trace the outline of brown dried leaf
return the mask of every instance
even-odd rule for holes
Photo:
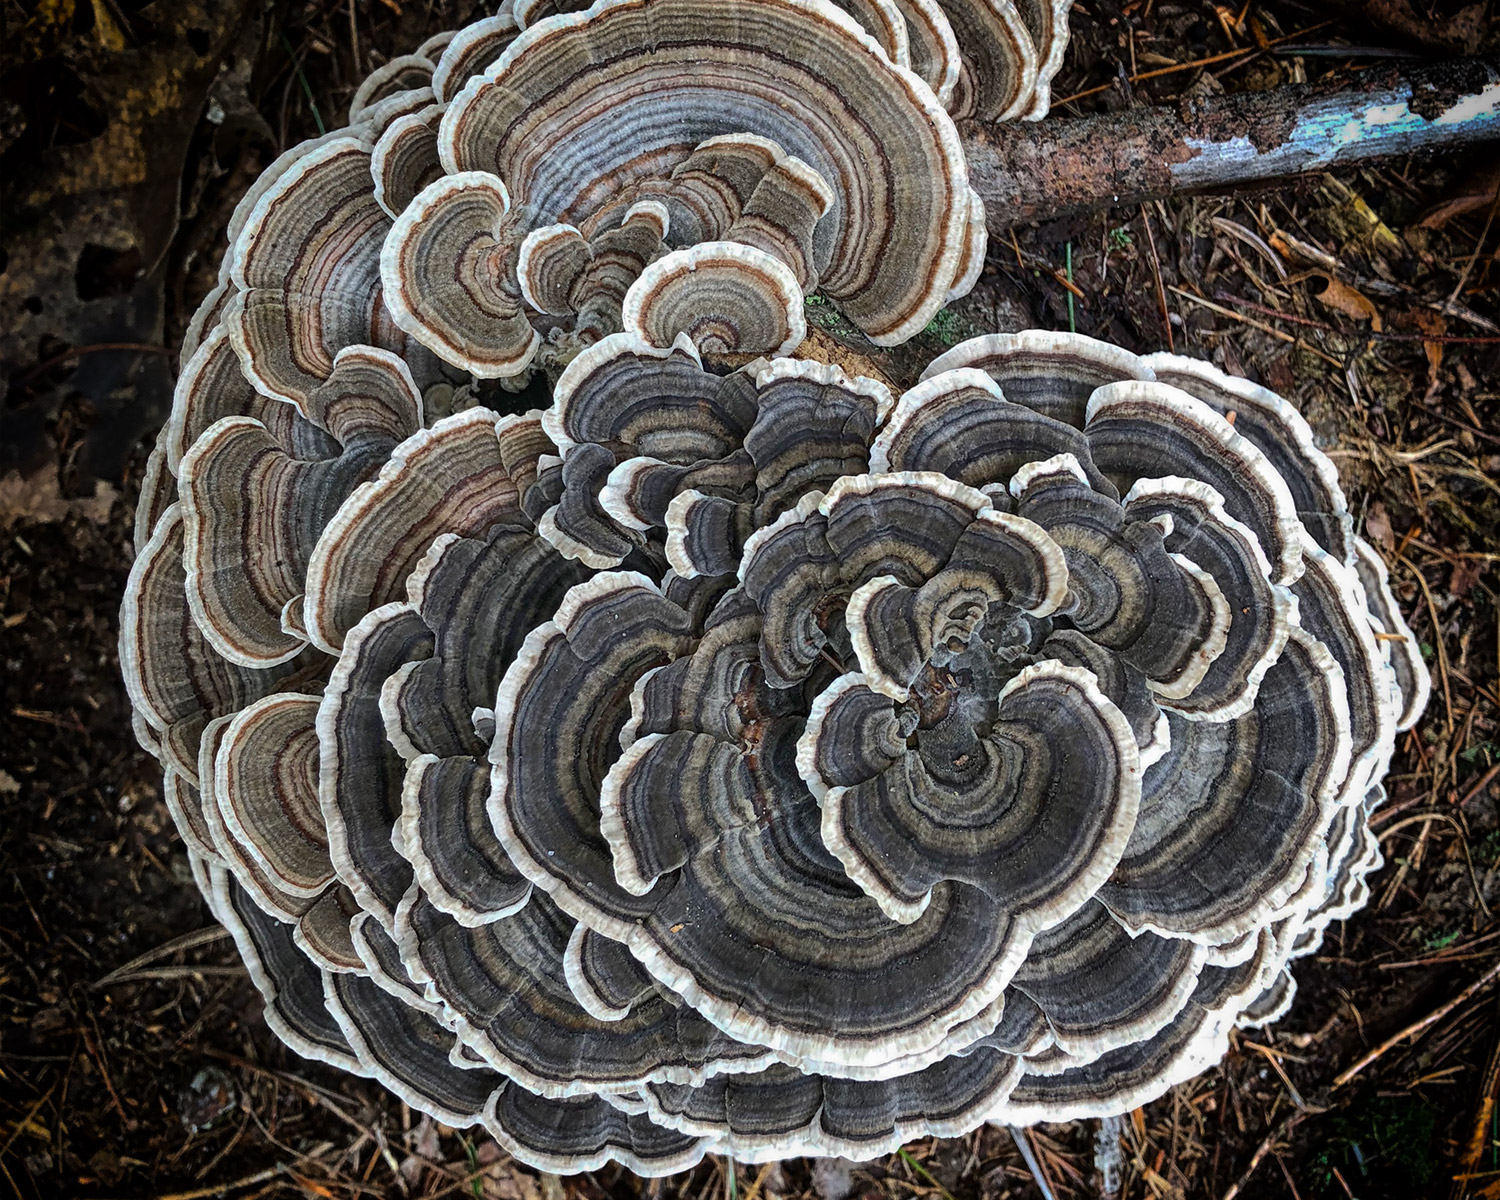
[[[28,476],[12,470],[0,477],[0,529],[6,528],[20,520],[29,520],[41,523],[56,523],[73,512],[96,524],[101,524],[108,520],[111,507],[120,494],[109,483],[97,482],[93,497],[69,498],[61,496],[56,466],[49,466]]]
[[[1460,560],[1453,564],[1447,589],[1456,597],[1462,598],[1467,596],[1477,582],[1484,569],[1484,563],[1471,560]]]
[[[1367,537],[1389,553],[1395,553],[1396,543],[1388,513],[1383,503],[1377,500],[1370,505],[1365,515],[1365,531]]]
[[[1483,168],[1468,177],[1458,188],[1454,194],[1431,210],[1419,222],[1420,227],[1430,229],[1441,229],[1454,219],[1473,212],[1485,210],[1500,197],[1500,163],[1494,163]]]
[[[1373,330],[1379,332],[1383,327],[1382,319],[1372,302],[1358,290],[1330,276],[1324,290],[1316,296],[1323,304],[1353,319],[1370,321]]]
[[[1415,324],[1422,333],[1438,337],[1446,334],[1448,327],[1446,318],[1440,314],[1426,310],[1417,310],[1411,314]],[[1424,350],[1428,361],[1430,386],[1436,386],[1439,369],[1443,361],[1444,345],[1441,341],[1423,341]]]

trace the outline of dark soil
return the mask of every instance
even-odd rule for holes
[[[1042,1193],[1008,1132],[988,1128],[954,1142],[929,1141],[855,1170],[824,1162],[755,1167],[709,1161],[688,1176],[644,1184],[616,1168],[560,1181],[520,1168],[494,1147],[421,1119],[375,1086],[297,1059],[265,1029],[258,995],[199,899],[160,794],[157,765],[135,746],[114,648],[135,490],[163,399],[140,361],[162,362],[213,276],[230,207],[266,161],[345,107],[352,88],[351,19],[363,69],[474,13],[467,0],[275,3],[225,8],[200,54],[223,64],[189,99],[179,161],[165,152],[184,214],[151,262],[90,251],[85,292],[157,288],[161,310],[130,336],[158,350],[92,352],[83,337],[24,345],[4,367],[5,465],[26,468],[0,482],[0,1196],[460,1196],[526,1200],[804,1196],[1030,1198]],[[1500,941],[1500,680],[1500,178],[1490,149],[1387,164],[1225,198],[1195,198],[1059,221],[994,241],[983,284],[890,366],[894,377],[974,332],[1031,325],[1081,330],[1145,352],[1170,345],[1266,383],[1298,403],[1335,454],[1367,536],[1381,549],[1436,678],[1427,718],[1400,746],[1377,824],[1387,859],[1369,906],[1299,964],[1297,1005],[1274,1030],[1240,1038],[1224,1064],[1122,1121],[1123,1172],[1114,1191],[1095,1169],[1096,1122],[1042,1127],[1025,1135],[1054,1196],[1212,1197],[1322,1197],[1500,1196],[1496,990],[1481,990],[1335,1087],[1334,1081],[1392,1035],[1443,1007],[1496,965]],[[1054,91],[1070,112],[1321,77],[1386,61],[1377,54],[1492,48],[1492,6],[1381,0],[1362,20],[1288,1],[1237,5],[1090,2],[1076,10],[1068,70]],[[0,124],[6,179],[45,182],[56,147],[86,145],[110,124],[89,81],[119,71],[108,32],[145,63],[182,22],[187,1],[8,4]],[[0,307],[16,295],[21,228],[0,237]],[[1330,52],[1227,55],[1298,31]],[[1213,63],[1130,83],[1128,77],[1203,58]]]

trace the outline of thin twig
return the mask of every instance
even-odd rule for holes
[[[1301,1111],[1294,1111],[1269,1133],[1254,1153],[1246,1169],[1224,1194],[1221,1200],[1234,1200],[1242,1191],[1261,1163],[1271,1153],[1276,1142],[1311,1114]]]
[[[1055,1195],[1027,1136],[1027,1131],[1011,1126],[1006,1127],[1045,1200],[1057,1200]]]
[[[169,356],[176,352],[161,345],[133,342],[106,342],[70,348],[45,360],[21,375],[13,382],[13,386],[22,386],[48,370],[71,359],[96,353],[117,352],[132,352]]]
[[[1278,38],[1269,40],[1264,47],[1249,47],[1226,52],[1185,63],[1175,64],[1128,76],[1128,81],[1132,84],[1237,58],[1247,59],[1260,54],[1265,50],[1328,27],[1337,22],[1329,20]],[[1111,81],[1052,102],[1053,108],[1109,90],[1114,85]]]
[[[1482,793],[1486,787],[1500,775],[1500,763],[1496,763],[1476,782],[1465,793],[1457,802],[1458,806],[1462,807]]]
[[[1466,988],[1460,994],[1420,1020],[1409,1025],[1367,1053],[1349,1068],[1336,1077],[1331,1086],[1335,1089],[1345,1085],[1368,1066],[1408,1037],[1416,1036],[1446,1016],[1500,977],[1500,960]]]
[[[1477,260],[1498,212],[1500,212],[1500,191],[1497,191],[1496,197],[1490,206],[1485,223],[1472,253],[1468,259],[1464,269],[1447,301],[1449,307],[1457,302]]]
[[[1397,561],[1406,567],[1415,578],[1423,594],[1433,628],[1433,640],[1444,698],[1447,733],[1451,737],[1454,732],[1453,709],[1449,680],[1447,655],[1436,605],[1429,586],[1421,572],[1404,554],[1397,554]]]
[[[133,971],[171,954],[196,948],[229,937],[229,931],[218,925],[186,933],[142,954],[110,972],[96,981],[95,986],[102,986],[116,982]]]
[[[1160,266],[1160,262],[1156,248],[1149,215],[1144,204],[1141,204],[1141,215],[1150,252],[1152,269],[1159,307],[1164,324],[1169,352],[1175,353],[1174,340]]]
[[[1181,298],[1204,307],[1221,315],[1250,326],[1277,339],[1301,348],[1342,371],[1344,364],[1320,349],[1301,339],[1188,291],[1168,284],[1166,289]]]
[[[222,1195],[227,1192],[254,1185],[284,1174],[288,1169],[285,1164],[280,1164],[234,1181],[206,1186],[186,1191],[158,1194],[154,1200],[199,1200],[203,1198]]]

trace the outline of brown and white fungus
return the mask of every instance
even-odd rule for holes
[[[648,1175],[679,1170],[713,1151],[752,1161],[806,1153],[871,1158],[915,1137],[1129,1110],[1219,1060],[1234,1027],[1275,1020],[1293,1000],[1289,964],[1362,903],[1381,854],[1367,824],[1398,733],[1421,715],[1428,678],[1374,552],[1357,537],[1333,468],[1285,400],[1203,363],[1039,331],[977,338],[943,355],[907,393],[798,356],[804,295],[818,289],[876,342],[903,341],[978,274],[984,231],[949,111],[1019,116],[1041,108],[1065,30],[1064,5],[912,0],[603,1],[591,7],[531,0],[391,63],[359,90],[347,128],[283,155],[237,212],[220,286],[200,311],[142,497],[120,648],[140,740],[162,761],[166,794],[209,904],[234,935],[277,1033],[297,1052],[373,1078],[448,1125],[480,1124],[523,1162],[561,1172],[617,1161]],[[505,415],[474,401],[540,361],[557,374],[545,410]]]

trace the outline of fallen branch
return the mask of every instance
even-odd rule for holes
[[[1224,190],[1392,155],[1451,148],[1500,137],[1500,57],[1367,69],[1346,87],[1298,85],[1183,102],[1180,107],[1152,106],[1081,118],[1053,116],[1039,123],[965,124],[963,133],[972,184],[985,203],[991,233],[1014,225],[1112,206],[1129,206],[1183,192]]]

